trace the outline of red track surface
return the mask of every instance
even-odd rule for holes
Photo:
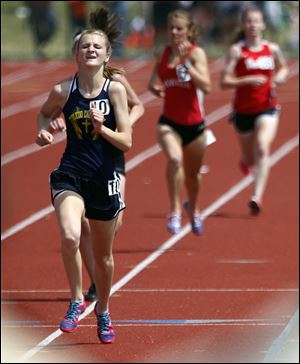
[[[188,232],[169,249],[165,248],[160,256],[131,278],[112,295],[110,309],[117,336],[115,345],[99,345],[96,333],[95,319],[93,312],[83,319],[75,333],[60,335],[47,345],[36,349],[28,362],[261,362],[275,339],[280,335],[298,307],[298,143],[272,168],[264,201],[264,212],[258,217],[251,217],[248,212],[247,202],[251,193],[251,186],[246,187],[218,208],[212,210],[205,222],[205,234],[198,238]],[[69,298],[67,282],[60,253],[59,233],[54,213],[50,213],[14,233],[5,235],[11,227],[50,205],[48,174],[58,163],[64,148],[64,141],[8,162],[2,168],[2,340],[4,359],[21,357],[58,329],[58,323],[65,313]],[[168,201],[164,172],[164,155],[158,153],[128,171],[124,224],[116,239],[114,248],[115,284],[171,237],[165,227]],[[4,62],[2,66],[2,156],[34,143],[36,131],[35,120],[38,106],[31,106],[31,99],[46,93],[54,83],[73,72],[73,63],[31,64]],[[210,126],[218,141],[208,148],[205,163],[211,170],[204,176],[199,208],[204,211],[242,179],[238,169],[239,149],[232,128],[224,115]],[[272,148],[273,152],[298,135],[298,65],[291,61],[295,72],[286,84],[277,91],[282,110],[279,132]],[[127,154],[127,161],[156,144],[155,127],[162,103],[156,99],[146,103],[146,113],[134,130],[134,146]],[[206,97],[206,116],[231,101],[232,92],[222,92],[218,87],[218,63],[212,63],[214,91]],[[145,93],[151,65],[147,62],[134,69],[134,63],[118,62],[127,69],[129,79],[139,95]],[[89,281],[84,270],[84,288],[88,289]]]

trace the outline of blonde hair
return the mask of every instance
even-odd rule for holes
[[[199,36],[199,32],[196,25],[189,12],[179,9],[168,14],[168,22],[173,18],[177,18],[175,19],[181,18],[185,20],[187,24],[187,27],[190,33],[190,35],[188,36],[188,40],[195,45],[198,40]]]
[[[95,33],[100,35],[104,37],[107,50],[109,57],[112,53],[112,44],[118,43],[117,39],[121,32],[117,28],[118,16],[114,14],[109,16],[107,8],[100,8],[90,13],[89,20],[92,29],[77,32],[74,36],[73,41],[73,49],[72,47],[73,54],[79,47],[79,43],[81,39],[84,34],[90,34]],[[125,70],[114,67],[109,66],[105,62],[103,74],[105,78],[111,79],[114,74],[125,75]]]

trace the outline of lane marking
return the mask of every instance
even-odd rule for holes
[[[66,132],[61,133],[56,135],[54,142],[50,145],[41,148],[34,143],[11,152],[7,153],[1,157],[1,167],[17,159],[25,157],[33,153],[38,152],[50,147],[53,145],[65,140],[66,138]],[[208,126],[225,116],[230,112],[230,105],[229,103],[222,106],[211,113],[206,117],[206,122]],[[11,111],[5,111],[8,112],[12,112],[14,109],[14,107],[19,108],[25,108],[27,109],[33,105],[35,107],[40,101],[40,99],[44,99],[48,96],[44,95],[35,97],[35,100],[29,102],[23,102],[13,107]],[[145,105],[157,99],[154,95],[147,91],[139,96],[143,104]],[[156,145],[150,148],[157,148],[157,145]]]
[[[7,86],[8,86],[14,83],[25,80],[34,76],[35,77],[39,75],[40,76],[48,73],[48,72],[64,66],[65,64],[64,62],[58,61],[52,61],[54,62],[50,62],[41,64],[37,64],[33,65],[33,62],[19,70],[6,75],[1,76],[1,88]],[[31,70],[34,69],[34,71]]]
[[[66,134],[67,133],[63,132],[56,135],[54,141],[51,145],[45,146],[41,148],[35,143],[29,145],[8,153],[2,156],[1,157],[1,167],[13,161],[27,156],[33,153],[42,151],[46,148],[48,148],[55,144],[59,143],[62,141],[66,140]],[[23,102],[13,107],[22,108],[26,105],[26,109],[31,106],[32,106],[31,102],[34,104],[34,108],[40,101],[40,99],[45,99],[46,95],[45,93],[44,95],[36,97],[34,101],[31,101],[29,103]],[[139,96],[143,103],[145,105],[153,100],[154,100],[155,96],[151,94],[148,91],[143,94]]]
[[[30,100],[9,106],[5,108],[1,109],[1,119],[5,114],[10,116],[14,114],[14,112],[18,113],[20,109],[23,111],[25,106],[26,111],[34,105],[34,107],[38,107],[46,98],[48,93],[46,93],[41,96],[37,96]],[[1,167],[8,163],[14,160],[28,155],[35,152],[44,150],[35,144],[31,144],[20,149],[9,153],[1,157]],[[226,104],[220,108],[216,110],[210,114],[206,117],[207,125],[213,123],[209,121],[209,117],[213,118],[219,113],[228,111],[223,115],[226,116],[231,110],[231,104]],[[139,96],[144,105],[158,99],[148,91]],[[299,61],[297,61],[290,66],[290,71],[288,76],[288,80],[299,73]],[[222,58],[215,61],[214,64],[217,65],[214,69],[213,72],[217,71],[219,66],[223,62]],[[58,137],[54,138],[57,139],[53,144],[59,143],[61,141],[65,139],[65,135]],[[136,70],[135,61],[133,61],[131,69]],[[144,63],[140,63],[140,68],[144,67]],[[139,65],[138,59],[136,64]],[[222,111],[222,107],[225,109]],[[156,146],[152,147],[156,149]]]
[[[262,259],[220,259],[216,260],[217,263],[234,264],[262,264],[271,263],[271,261],[270,260]]]
[[[51,205],[47,207],[30,216],[12,227],[8,229],[2,234],[1,235],[1,241],[2,241],[11,236],[24,229],[39,220],[43,218],[54,211],[54,209],[52,205]]]
[[[275,362],[277,356],[280,352],[282,348],[285,344],[289,336],[292,334],[293,330],[299,327],[299,308],[298,308],[289,322],[279,336],[273,341],[268,350],[268,351],[263,360],[262,363],[271,363]]]
[[[5,107],[1,108],[1,120],[25,111],[27,111],[31,109],[40,107],[42,104],[47,98],[49,94],[49,90],[48,92],[46,92],[41,95],[33,97],[28,100],[23,101],[9,105]],[[133,60],[128,63],[128,74],[136,71],[139,69],[144,67],[147,63],[146,61],[137,60]],[[27,78],[28,74],[24,74],[23,77]],[[49,71],[52,68],[54,67],[49,67]],[[22,73],[18,75],[22,77]],[[12,83],[16,81],[14,79],[14,81]]]
[[[24,111],[27,111],[34,108],[38,108],[47,98],[49,94],[49,92],[47,92],[40,95],[33,97],[29,100],[22,101],[3,108],[2,110],[1,108],[1,120],[2,120],[11,116],[15,115]]]
[[[227,292],[225,293],[232,292],[297,292],[300,290],[297,288],[137,288],[135,289],[120,289],[119,292],[131,292],[135,293],[142,292],[142,293],[149,292],[177,292],[175,293],[182,292],[184,293],[189,292]],[[16,290],[2,289],[1,292],[2,293],[32,294],[49,293],[69,293],[71,289],[63,289],[57,290],[59,289],[51,290],[52,289],[44,290]]]
[[[62,331],[58,330],[50,335],[44,340],[34,348],[28,351],[22,358],[31,357],[43,348],[48,343],[52,342],[56,338],[61,335]],[[246,187],[253,181],[249,176],[243,179],[247,181],[242,184],[243,180],[234,187],[228,191],[228,196],[234,196]],[[128,274],[116,284],[112,287],[111,295],[118,289],[118,285],[121,286],[127,283],[125,279],[131,280],[135,275],[139,273],[138,269],[134,269],[128,273],[132,276],[130,279],[126,278]],[[214,210],[221,206],[225,203],[229,201],[232,197],[228,197],[227,201],[224,195],[206,210],[206,216],[208,216],[210,210],[214,211]],[[190,232],[190,227],[186,225],[182,232],[177,235],[179,239],[178,240],[174,240],[174,237],[168,240],[163,246],[167,246],[168,244],[171,246],[175,244],[177,241]],[[163,248],[162,251],[157,257],[149,259],[149,257],[144,261],[139,264],[139,265],[144,262],[147,264],[145,266],[151,263],[151,259],[155,260],[156,258],[164,252]],[[94,304],[91,304],[87,310],[90,309],[90,313],[94,308]],[[281,157],[279,152],[278,159],[279,161],[285,154]],[[86,310],[86,315],[82,315],[81,319],[85,317],[88,313]],[[298,144],[298,135],[297,137],[297,146]],[[172,241],[174,241],[173,244],[171,245]],[[245,187],[242,186],[245,185]]]
[[[54,211],[53,205],[49,205],[49,206],[37,212],[3,232],[1,235],[1,241],[2,241],[15,234],[30,225],[43,218]],[[156,144],[155,145],[138,154],[126,163],[126,171],[128,172],[136,167],[147,159],[152,157],[161,151],[160,145]],[[217,121],[221,119],[228,114],[230,108],[230,104],[225,104],[207,116],[207,126],[211,125]],[[18,152],[18,157],[14,153],[9,156],[3,156],[3,163],[5,164],[17,158],[24,157],[26,156],[21,154],[23,152]],[[42,149],[33,143],[32,147],[28,148],[28,153],[33,153],[34,151],[38,151]],[[1,159],[1,165],[2,163],[2,157]]]
[[[48,93],[38,96],[26,101],[11,105],[2,109],[1,112],[1,118],[11,116],[19,112],[40,106],[44,100],[46,100]],[[34,144],[23,147],[15,151],[10,152],[1,157],[1,166],[20,158],[24,157],[30,154],[36,152],[41,151],[46,147],[42,148]],[[138,59],[129,62],[128,66],[130,69],[128,73],[132,73],[139,69],[144,67],[147,62],[143,60],[138,60]],[[145,105],[155,100],[160,100],[149,91],[147,91],[139,96],[143,104]],[[221,64],[222,66],[223,59],[221,58],[213,62],[212,67],[212,73],[216,72]],[[63,141],[66,137],[65,132],[61,135],[56,136],[55,140],[52,145]],[[211,113],[213,118],[219,113],[217,112],[222,112],[222,107],[221,110],[218,109]],[[225,107],[229,106],[229,104],[222,106]],[[50,145],[45,147],[52,146]]]
[[[41,151],[65,140],[66,140],[66,134],[65,132],[61,132],[55,136],[53,143],[51,145],[47,145],[43,147],[41,147],[34,143],[27,146],[21,148],[12,152],[10,152],[1,157],[1,167],[13,161],[27,156],[33,153]]]
[[[234,326],[238,325],[245,326],[281,326],[285,325],[285,322],[281,322],[277,320],[271,319],[199,319],[179,320],[175,319],[171,320],[161,320],[112,320],[113,326],[120,327],[127,327],[129,326],[134,327],[149,326],[147,327],[162,326],[230,326]],[[46,321],[25,321],[12,320],[8,321],[3,321],[2,326],[9,328],[50,328],[57,327],[57,324],[47,324]],[[98,326],[95,323],[91,324],[79,324],[77,328],[88,327],[94,327]]]
[[[25,80],[34,76],[36,78],[37,75],[42,75],[58,68],[68,66],[72,67],[71,62],[55,61],[45,63],[41,64],[35,63],[34,65],[32,62],[28,65],[26,65],[19,70],[8,74],[1,77],[1,88],[12,84],[21,81]],[[146,63],[148,62],[141,57],[131,60],[126,64],[125,64],[124,68],[129,69],[127,73],[131,73],[136,71],[143,67]],[[34,67],[34,73],[32,70]]]
[[[254,323],[263,322],[274,323],[274,319],[271,319],[265,318],[263,319],[185,319],[168,319],[164,320],[160,319],[153,319],[147,320],[143,319],[129,320],[113,320],[113,322],[120,323],[135,323],[140,324],[138,323],[157,324],[162,325],[166,324],[171,325],[186,325],[194,324],[198,325],[207,324],[232,323]]]
[[[122,278],[112,286],[110,296],[111,296],[130,281],[148,266],[189,233],[191,230],[190,224],[186,224],[183,228],[181,232],[171,237],[166,241],[151,254],[138,264]],[[250,176],[245,177],[231,188],[203,211],[203,221],[205,219],[223,205],[230,201],[235,196],[246,188],[253,181],[253,177],[249,175]],[[60,329],[58,329],[20,357],[20,362],[24,362],[32,357],[48,345],[63,333]],[[298,136],[291,139],[274,152],[270,158],[270,166],[273,166],[280,160],[289,153],[299,144]],[[94,309],[96,302],[94,302],[89,305],[84,313],[79,317],[79,321],[89,315]]]

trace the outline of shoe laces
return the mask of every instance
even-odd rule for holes
[[[177,225],[180,225],[181,221],[181,215],[176,213],[173,213],[169,215],[168,218],[169,223]]]
[[[200,214],[196,215],[194,215],[192,219],[192,222],[195,227],[201,227],[202,225],[202,219]]]
[[[110,331],[111,326],[111,322],[109,314],[105,314],[103,315],[98,315],[99,320],[98,321],[98,325],[100,330],[102,334],[105,333],[109,333]]]
[[[66,320],[71,322],[75,320],[73,319],[79,314],[78,309],[79,306],[81,302],[76,301],[72,301],[70,304],[69,308],[65,317]]]

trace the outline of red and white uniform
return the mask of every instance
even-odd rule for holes
[[[178,63],[175,68],[168,66],[169,59],[171,51],[171,47],[165,47],[158,70],[158,74],[165,88],[165,99],[164,103],[163,116],[180,125],[193,125],[198,124],[203,121],[203,94],[202,90],[196,87],[191,80],[191,77],[182,63]],[[196,46],[193,45],[190,50],[192,51]]]
[[[274,61],[268,41],[262,41],[262,49],[259,51],[252,51],[246,46],[244,40],[236,44],[241,47],[241,56],[237,63],[235,70],[235,76],[240,77],[251,75],[263,75],[267,77],[267,81],[261,86],[245,85],[237,88],[234,104],[234,109],[236,113],[253,114],[262,112],[267,109],[275,107],[277,103],[274,92],[271,88],[271,80],[273,71],[275,67]]]

